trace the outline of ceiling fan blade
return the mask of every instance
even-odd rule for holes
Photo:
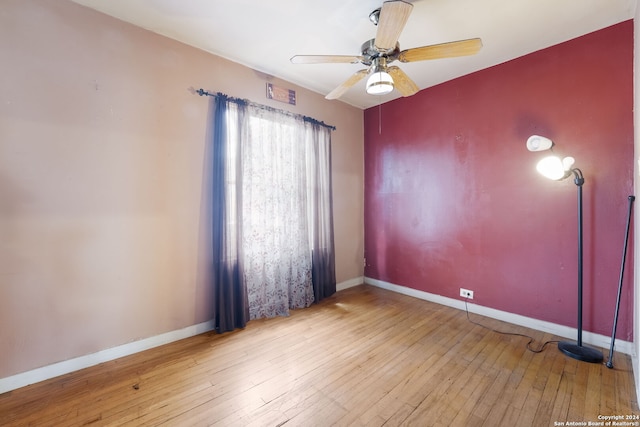
[[[361,56],[343,55],[295,55],[289,60],[295,64],[308,64],[331,63],[359,63],[365,59]]]
[[[476,54],[482,48],[482,42],[480,38],[471,39],[413,48],[405,50],[399,53],[398,60],[404,63],[443,58],[463,56]]]
[[[396,66],[387,67],[387,71],[391,76],[394,82],[394,87],[405,97],[413,95],[420,90],[418,86],[408,77],[406,73]]]
[[[343,95],[346,91],[362,79],[369,74],[369,69],[364,69],[358,71],[350,77],[344,82],[333,90],[328,94],[327,94],[325,98],[330,100],[332,99],[336,99]]]
[[[392,0],[384,2],[381,9],[377,26],[377,31],[375,39],[375,47],[380,51],[385,52],[394,50],[400,35],[410,15],[413,5],[401,0]]]

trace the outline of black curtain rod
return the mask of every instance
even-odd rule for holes
[[[323,122],[313,118],[299,114],[297,114],[284,110],[274,108],[266,105],[255,103],[245,99],[235,98],[219,92],[215,93],[208,92],[201,88],[195,92],[201,96],[223,97],[232,102],[243,105],[249,105],[269,111],[276,112],[301,119],[307,122],[317,125],[323,126],[330,129],[335,131],[337,127],[330,125],[326,124]]]

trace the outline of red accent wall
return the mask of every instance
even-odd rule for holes
[[[586,179],[583,189],[584,247],[584,330],[606,335],[611,335],[624,239],[629,195],[633,193],[633,21],[628,21],[422,91],[411,97],[399,99],[365,111],[365,276],[451,298],[459,298],[460,286],[474,291],[474,304],[573,327],[577,324],[577,188],[572,179],[550,181],[537,173],[534,166],[544,153],[530,153],[524,144],[532,133],[552,138],[556,154],[573,156]],[[633,275],[632,244],[630,240],[617,335],[619,339],[632,340]]]

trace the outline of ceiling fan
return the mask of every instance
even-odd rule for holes
[[[367,93],[375,95],[383,95],[389,93],[395,88],[405,97],[413,95],[419,91],[418,86],[398,66],[388,66],[392,62],[397,60],[403,63],[443,58],[472,55],[478,52],[482,46],[481,38],[476,38],[413,48],[401,51],[398,40],[412,10],[413,5],[402,0],[391,0],[383,3],[382,7],[375,10],[368,16],[377,27],[375,39],[367,40],[361,47],[361,55],[295,55],[290,59],[293,64],[342,63],[361,63],[369,67],[358,71],[325,96],[326,99],[337,99],[360,80],[369,75],[366,86]]]

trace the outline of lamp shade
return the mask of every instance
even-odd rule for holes
[[[387,72],[381,70],[379,71],[375,71],[368,79],[366,85],[366,90],[368,94],[373,95],[384,95],[389,93],[393,90],[394,86],[393,79]]]
[[[570,171],[572,167],[575,162],[575,158],[569,156],[562,159],[562,161],[563,167],[565,171]]]
[[[553,145],[553,142],[549,139],[545,137],[537,135],[533,135],[528,138],[526,145],[529,151],[542,151],[550,149]]]
[[[566,172],[562,161],[559,157],[551,155],[553,156],[548,156],[542,159],[537,163],[536,168],[539,173],[548,178],[554,180],[559,180],[565,177]]]

